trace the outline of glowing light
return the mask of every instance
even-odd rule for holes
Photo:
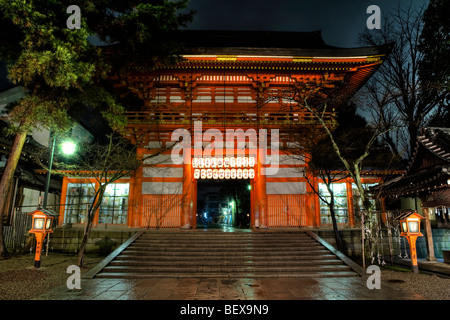
[[[230,157],[230,164],[229,162],[230,167],[236,167],[236,161],[235,157]]]
[[[255,158],[253,157],[249,157],[249,165],[250,167],[254,167],[255,165]]]
[[[237,169],[236,171],[236,175],[237,179],[242,179],[243,175],[242,169]]]
[[[66,141],[61,144],[61,151],[66,155],[70,155],[74,153],[75,153],[76,148],[76,144],[72,141]]]
[[[194,179],[253,179],[255,176],[255,172],[252,168],[255,164],[255,157],[248,157],[242,156],[244,157],[206,158],[192,158],[192,166],[194,170]],[[220,168],[222,169],[215,169]]]
[[[194,168],[198,168],[199,162],[199,158],[193,158],[192,161],[192,167]]]
[[[46,219],[42,218],[35,218],[34,221],[34,229],[43,229],[44,227],[44,220]]]
[[[243,158],[241,157],[237,157],[236,160],[236,167],[242,167],[243,163]]]

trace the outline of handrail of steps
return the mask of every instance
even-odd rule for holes
[[[362,267],[361,267],[356,263],[331,245],[316,234],[308,230],[305,232],[309,235],[330,251],[340,259],[354,271],[362,277],[366,276],[365,272]]]
[[[85,274],[84,274],[82,278],[87,279],[92,279],[105,267],[133,242],[142,235],[145,231],[138,231],[132,236],[118,247],[100,262],[94,267],[91,269]]]

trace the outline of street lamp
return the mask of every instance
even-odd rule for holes
[[[418,236],[424,236],[420,231],[420,220],[425,219],[425,218],[415,212],[408,212],[401,215],[397,218],[400,223],[401,231],[400,236],[403,236],[407,238],[410,247],[410,251],[411,259],[412,269],[414,273],[418,273],[418,268],[416,248],[416,241]]]
[[[76,150],[76,145],[73,141],[69,140],[67,140],[61,143],[61,151],[66,155],[72,155]]]
[[[52,139],[52,144],[48,170],[44,196],[43,201],[43,208],[46,209],[50,183],[51,176],[51,172],[52,168],[54,155],[56,142],[56,135],[54,135]],[[74,153],[76,149],[76,145],[73,141],[69,140],[65,140],[61,145],[61,149],[62,153],[66,155],[70,155]]]

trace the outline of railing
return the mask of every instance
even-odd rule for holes
[[[27,212],[15,211],[13,219],[11,225],[5,226],[3,228],[4,238],[7,249],[13,251],[17,249],[25,247],[27,243],[29,236],[28,232],[31,228],[31,222],[32,218]]]
[[[8,221],[4,221],[3,229],[3,233],[6,247],[8,250],[15,251],[26,246],[31,235],[27,232],[31,229],[32,219],[30,213],[40,208],[39,206],[22,206],[15,209]],[[59,205],[48,205],[47,208],[56,212],[59,210]],[[26,212],[22,211],[25,210]]]
[[[184,124],[189,124],[195,121],[201,121],[206,124],[233,124],[254,125],[258,124],[263,125],[292,125],[307,124],[312,125],[319,123],[312,113],[306,112],[298,113],[266,113],[262,114],[258,117],[256,114],[239,112],[218,113],[208,112],[194,113],[191,115],[177,113],[163,112],[139,111],[130,111],[125,113],[129,124],[161,124],[165,125]],[[329,112],[324,115],[325,124],[334,124],[334,118],[333,113]]]

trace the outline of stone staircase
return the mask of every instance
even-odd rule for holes
[[[238,278],[247,277],[251,278],[266,277],[344,277],[359,276],[354,271],[333,253],[305,232],[272,231],[226,232],[215,230],[191,230],[187,231],[179,230],[155,230],[143,233],[122,251],[118,254],[95,275],[98,278],[134,278],[157,277],[195,277]]]

